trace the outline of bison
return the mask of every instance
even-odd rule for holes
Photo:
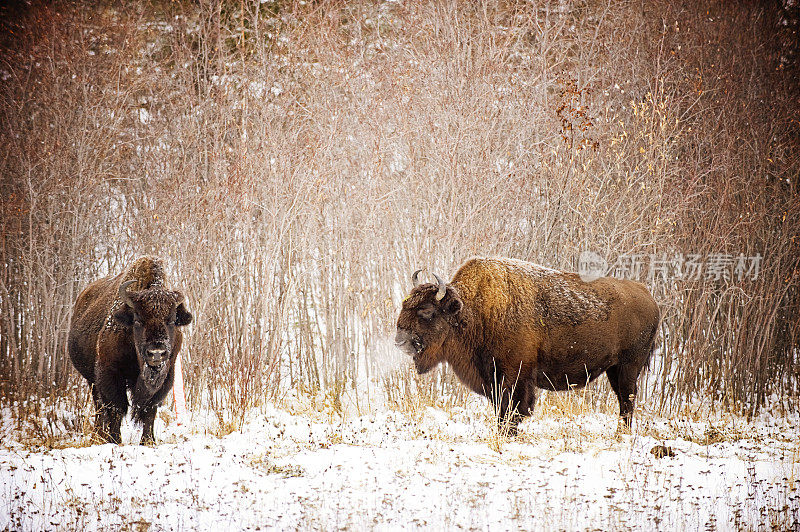
[[[403,303],[397,322],[396,345],[413,358],[418,373],[423,374],[446,361],[460,380],[471,390],[497,402],[500,421],[509,420],[512,434],[521,420],[533,412],[536,388],[562,390],[584,386],[605,372],[619,402],[621,418],[630,430],[639,374],[649,361],[659,323],[659,309],[645,286],[634,281],[604,278],[585,283],[577,274],[558,271],[516,259],[479,257],[465,261],[448,284],[435,274],[436,283],[418,284],[419,269],[411,276],[414,287]]]
[[[102,440],[114,443],[121,443],[120,430],[121,421],[129,407],[127,391],[130,388],[133,419],[143,425],[141,444],[155,444],[153,425],[157,409],[173,385],[175,361],[181,347],[182,337],[181,327],[191,323],[192,316],[185,306],[183,294],[166,288],[162,261],[149,257],[143,257],[138,259],[120,274],[102,278],[91,283],[81,292],[75,304],[68,339],[68,352],[74,366],[90,384],[95,408],[95,431]]]

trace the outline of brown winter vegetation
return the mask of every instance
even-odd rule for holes
[[[0,10],[0,401],[22,417],[41,397],[79,409],[88,395],[65,353],[72,306],[87,282],[118,271],[143,254],[161,256],[172,284],[182,288],[195,318],[186,335],[182,353],[190,402],[239,419],[249,407],[290,390],[327,394],[335,405],[346,389],[364,394],[366,381],[382,381],[389,401],[401,405],[411,394],[432,402],[461,393],[448,369],[421,380],[410,372],[386,374],[382,361],[412,271],[421,267],[448,273],[471,255],[502,255],[574,272],[581,251],[592,250],[649,286],[664,316],[650,370],[640,383],[640,400],[667,414],[698,398],[737,412],[753,413],[768,400],[786,406],[800,394],[800,252],[798,62],[792,33],[798,27],[776,3],[711,1],[666,3],[653,1],[449,2],[207,2],[39,3]]]

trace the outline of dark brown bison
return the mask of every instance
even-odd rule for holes
[[[95,430],[103,440],[120,444],[120,424],[129,407],[127,389],[131,390],[132,415],[135,421],[143,425],[141,444],[154,444],[153,425],[157,409],[173,385],[175,361],[181,346],[182,334],[179,328],[190,323],[193,316],[187,311],[182,293],[167,289],[161,260],[143,256],[120,274],[99,279],[86,287],[79,296],[75,305],[68,340],[69,355],[75,367],[90,384],[96,409]]]
[[[417,284],[418,269],[412,277],[414,288],[403,303],[397,324],[396,345],[412,357],[419,374],[428,372],[441,362],[447,362],[461,381],[472,390],[498,402],[500,419],[510,419],[513,432],[520,420],[532,413],[536,389],[561,390],[583,386],[605,372],[620,404],[620,415],[630,429],[639,373],[648,364],[659,322],[659,312],[655,301],[643,285],[634,281],[602,278],[586,283],[576,274],[557,271],[519,260],[502,258],[472,258],[462,265],[448,285],[434,274],[437,283]]]

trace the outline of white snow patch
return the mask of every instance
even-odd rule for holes
[[[33,449],[5,422],[0,450],[0,529],[115,529],[133,524],[160,529],[348,528],[352,529],[426,527],[434,528],[527,529],[745,529],[775,526],[787,528],[800,517],[797,440],[787,436],[797,431],[797,422],[766,418],[734,438],[704,446],[676,436],[667,440],[641,435],[617,435],[615,416],[589,413],[565,420],[549,418],[528,420],[519,438],[495,445],[487,412],[428,408],[414,415],[393,411],[380,411],[354,416],[318,412],[292,413],[268,404],[252,414],[242,429],[220,438],[212,435],[212,423],[197,414],[191,432],[158,418],[157,436],[162,442],[151,449],[134,444],[138,437],[129,424],[123,428],[126,444],[50,449]],[[673,447],[676,457],[658,459],[649,452],[656,443]],[[665,419],[652,425],[666,430],[675,423]]]

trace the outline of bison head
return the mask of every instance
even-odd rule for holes
[[[161,386],[168,372],[175,344],[176,328],[190,324],[193,318],[184,305],[183,296],[180,292],[167,290],[160,286],[154,286],[144,290],[133,292],[127,290],[128,286],[136,281],[128,281],[121,284],[119,291],[119,298],[122,303],[121,308],[113,314],[113,318],[119,325],[131,330],[141,376],[148,387],[157,388]]]
[[[444,342],[458,322],[458,315],[462,308],[463,304],[455,288],[446,285],[439,276],[433,274],[437,283],[418,284],[418,276],[421,270],[417,270],[412,277],[414,287],[409,295],[403,302],[401,311],[397,321],[396,346],[413,358],[416,369],[421,374],[428,372],[445,359],[441,348]]]

